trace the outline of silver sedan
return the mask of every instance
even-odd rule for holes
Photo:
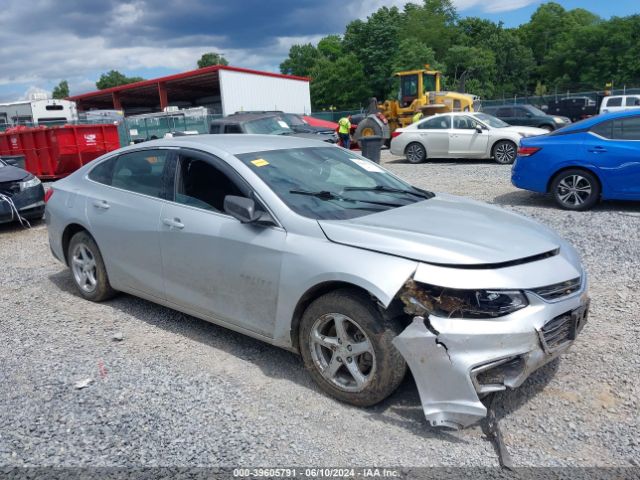
[[[410,367],[416,380],[426,417],[434,426],[465,427],[488,413],[480,398],[490,392],[517,387],[536,369],[569,348],[586,320],[588,304],[586,275],[574,249],[557,235],[533,221],[489,205],[419,189],[352,152],[314,140],[251,135],[203,135],[153,141],[109,153],[54,184],[45,211],[53,256],[69,266],[79,294],[90,301],[104,301],[120,291],[132,294],[300,353],[309,373],[323,390],[343,401],[362,406],[373,405],[393,393]]]
[[[484,113],[456,112],[431,116],[409,126],[394,131],[391,143],[391,154],[405,156],[410,163],[421,163],[430,158],[450,158],[493,159],[500,164],[512,164],[515,160],[520,139],[524,137],[546,134],[547,130],[531,127],[511,126],[499,119]]]

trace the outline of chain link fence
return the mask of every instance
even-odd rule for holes
[[[558,92],[550,95],[537,96],[537,95],[525,95],[509,97],[504,97],[500,99],[482,100],[482,106],[496,106],[510,104],[532,104],[538,106],[543,106],[547,105],[551,102],[561,100],[565,98],[587,97],[597,102],[604,96],[604,91],[590,91],[572,92],[568,91],[562,93]],[[609,91],[611,95],[631,95],[640,94],[640,88],[626,88],[624,89],[614,89]]]

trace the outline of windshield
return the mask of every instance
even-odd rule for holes
[[[251,134],[287,134],[294,133],[293,131],[285,121],[276,117],[268,117],[246,122],[245,125],[246,133]]]
[[[493,116],[486,113],[476,113],[474,116],[479,120],[493,128],[500,128],[509,127],[510,125],[499,119]]]
[[[283,115],[285,122],[292,126],[305,125],[306,123],[302,118],[302,117],[297,116],[299,115],[285,113]]]
[[[407,205],[430,198],[432,194],[411,186],[375,164],[353,153],[336,147],[330,146],[267,151],[242,154],[236,156],[253,170],[292,210],[301,215],[316,219],[348,219]]]

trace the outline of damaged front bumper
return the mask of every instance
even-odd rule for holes
[[[530,305],[511,314],[499,318],[483,319],[444,318],[433,315],[415,316],[412,323],[392,341],[408,363],[416,382],[425,416],[432,426],[443,426],[458,429],[471,425],[487,416],[487,409],[479,398],[490,393],[520,386],[532,372],[554,359],[570,346],[586,321],[589,302],[586,277],[583,277],[580,290],[568,296],[549,302],[530,292],[525,292]]]

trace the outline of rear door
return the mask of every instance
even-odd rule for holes
[[[617,97],[609,97],[604,99],[601,108],[601,113],[613,112],[618,111],[623,109],[623,98],[619,96]]]
[[[600,176],[606,184],[604,188],[619,197],[634,199],[640,198],[640,115],[602,122],[591,129],[584,147],[590,163],[597,166]]]
[[[449,136],[449,156],[455,158],[465,158],[469,157],[473,158],[484,157],[487,151],[489,134],[488,130],[484,130],[480,133],[475,128],[480,125],[473,117],[465,115],[459,116],[454,114],[453,119],[453,127],[450,131]]]
[[[281,227],[241,223],[223,211],[224,199],[226,195],[251,196],[250,187],[227,163],[211,155],[183,148],[179,152],[173,199],[165,204],[160,215],[161,245],[166,297],[169,301],[206,317],[212,317],[262,335],[272,337],[275,323],[282,255],[287,233]]]
[[[164,298],[160,249],[159,229],[160,215],[165,200],[166,168],[173,153],[171,149],[144,149],[122,154],[99,164],[89,172],[88,177],[93,182],[86,196],[86,210],[91,233],[99,246],[110,278],[115,288],[134,291],[160,298]]]
[[[449,135],[451,127],[451,115],[445,114],[434,116],[422,122],[417,125],[416,131],[421,142],[426,147],[428,158],[446,158],[449,154]]]
[[[495,115],[495,116],[499,118],[505,122],[511,125],[514,125],[513,120],[514,122],[514,111],[513,107],[500,107],[497,111]]]

